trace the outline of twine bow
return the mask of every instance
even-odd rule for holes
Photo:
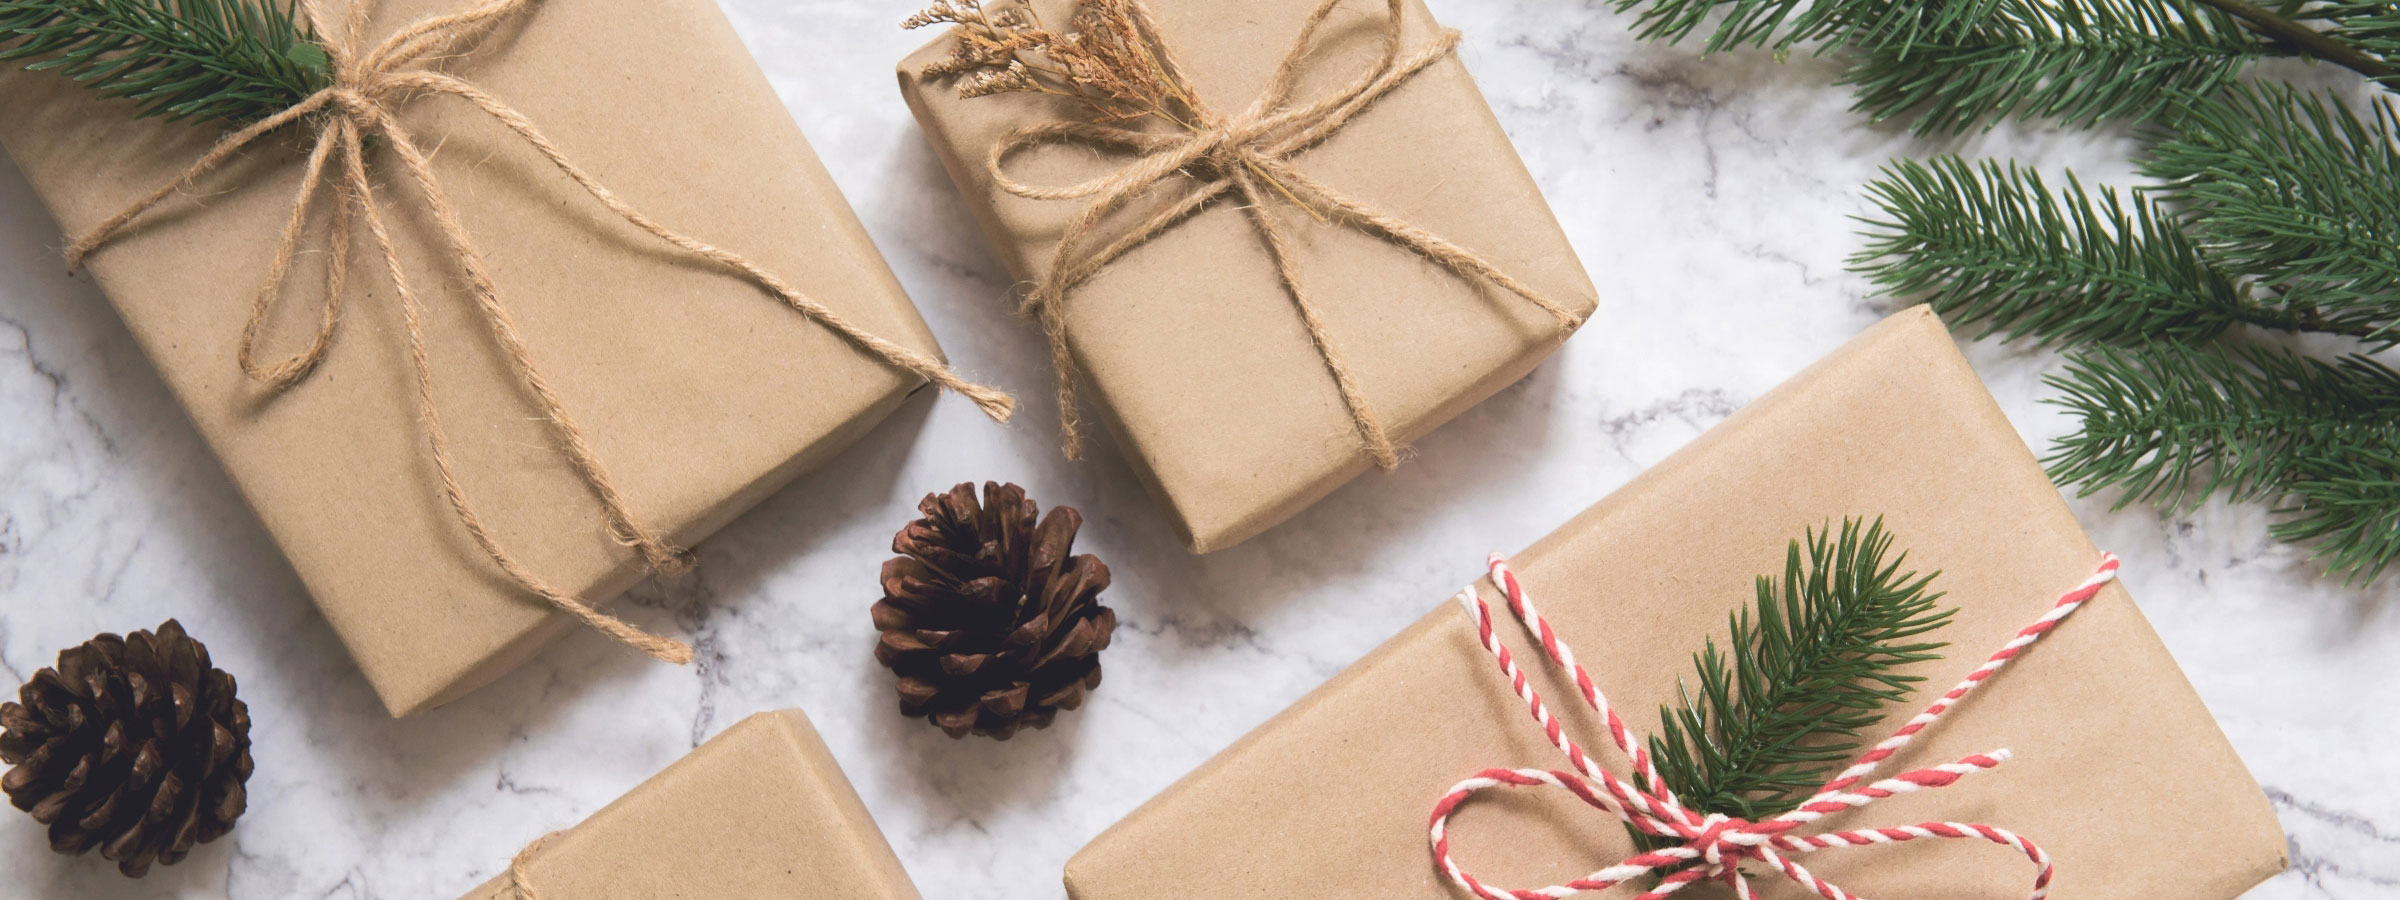
[[[1500,554],[1489,560],[1491,580],[1501,588],[1514,615],[1532,631],[1550,660],[1571,673],[1583,700],[1600,715],[1615,745],[1630,758],[1638,780],[1631,783],[1598,766],[1563,730],[1495,634],[1492,611],[1472,586],[1457,597],[1477,623],[1479,638],[1552,743],[1567,755],[1575,770],[1489,769],[1455,785],[1435,806],[1430,825],[1432,852],[1438,868],[1457,885],[1482,900],[1560,900],[1578,893],[1608,888],[1662,870],[1671,870],[1636,900],[1659,900],[1703,878],[1727,882],[1742,900],[1755,896],[1739,863],[1760,862],[1827,900],[1856,900],[1855,896],[1809,871],[1792,857],[1824,849],[1899,843],[1923,838],[1978,839],[2014,848],[2039,867],[2030,900],[2044,899],[2054,871],[2049,855],[2031,841],[2008,830],[1984,824],[1932,821],[1912,825],[1801,835],[1792,832],[1822,818],[1899,794],[1948,786],[1963,777],[1996,767],[2010,757],[2004,749],[1862,785],[1865,777],[2115,578],[2119,560],[2105,553],[2094,574],[2061,597],[2045,615],[2020,631],[1981,666],[1793,811],[1758,823],[1718,814],[1703,814],[1682,805],[1661,778],[1645,743],[1618,717],[1569,648],[1536,609]],[[1676,842],[1671,846],[1644,853],[1565,884],[1529,890],[1494,888],[1468,874],[1452,860],[1446,826],[1450,814],[1469,797],[1488,788],[1539,786],[1563,787],[1587,804],[1611,812],[1641,833]]]
[[[1270,191],[1311,213],[1399,244],[1464,278],[1481,277],[1531,302],[1554,318],[1562,335],[1580,325],[1583,317],[1502,271],[1483,257],[1336,191],[1291,164],[1291,157],[1328,139],[1376,101],[1457,50],[1459,33],[1445,29],[1433,43],[1402,56],[1403,1],[1387,0],[1378,61],[1346,86],[1302,105],[1292,97],[1300,70],[1325,22],[1345,0],[1320,0],[1261,95],[1236,115],[1220,115],[1203,101],[1162,40],[1146,4],[1136,0],[1129,5],[1145,43],[1190,115],[1183,133],[1160,134],[1095,123],[1051,122],[1020,127],[992,146],[987,165],[995,183],[1010,194],[1035,200],[1091,200],[1063,231],[1047,274],[1023,301],[1048,336],[1067,456],[1078,459],[1082,432],[1076,401],[1077,368],[1066,342],[1064,295],[1110,263],[1160,235],[1219,197],[1238,194],[1373,460],[1386,470],[1398,465],[1398,449],[1370,406],[1329,333],[1298,269],[1291,238],[1269,206]],[[1005,169],[1012,154],[1047,143],[1074,143],[1137,154],[1135,159],[1107,175],[1070,186],[1042,186],[1017,181]],[[1105,220],[1157,184],[1180,173],[1192,186],[1104,247],[1085,250]]]
[[[421,302],[407,278],[366,168],[364,142],[373,135],[394,153],[426,204],[450,255],[470,285],[478,314],[579,476],[600,500],[612,539],[637,548],[650,571],[674,575],[690,568],[689,553],[637,517],[552,386],[536,366],[484,262],[417,141],[396,115],[396,108],[419,95],[448,95],[469,102],[512,132],[614,214],[690,257],[730,270],[877,359],[970,398],[992,418],[1006,422],[1015,402],[1002,391],[965,381],[937,359],[869,333],[746,258],[669,229],[631,206],[570,160],[526,116],[466,81],[423,66],[460,42],[531,6],[534,0],[492,0],[415,22],[370,47],[363,36],[371,0],[351,4],[338,40],[325,41],[332,85],[281,111],[229,135],[178,177],[74,240],[65,252],[72,269],[134,221],[266,135],[300,122],[316,128],[314,144],[265,281],[257,293],[239,345],[238,362],[248,376],[277,391],[303,381],[326,356],[338,326],[356,218],[363,218],[397,294],[408,334],[418,405],[446,501],[477,546],[513,583],[594,628],[661,659],[681,663],[691,658],[685,644],[646,633],[547,583],[502,548],[473,507],[455,471],[449,440],[434,400],[433,375]],[[291,269],[309,213],[329,180],[348,191],[333,203],[326,288],[318,307],[318,327],[305,349],[264,363],[258,358],[259,339]],[[327,35],[323,0],[299,0],[313,31]]]

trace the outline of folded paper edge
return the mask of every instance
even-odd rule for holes
[[[645,785],[696,758],[711,744],[751,730],[773,728],[791,752],[801,772],[843,811],[868,824],[872,834],[849,833],[853,856],[870,860],[879,871],[881,886],[889,886],[890,890],[861,898],[867,900],[922,900],[904,868],[822,738],[804,712],[796,708],[753,714],[641,783]],[[461,896],[461,900],[518,900],[506,869]],[[566,838],[641,789],[639,785],[571,828],[558,833],[557,838]],[[547,847],[538,857],[552,851]],[[815,836],[828,836],[823,830]]]

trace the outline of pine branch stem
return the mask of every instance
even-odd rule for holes
[[[2384,328],[2371,323],[2327,321],[2316,308],[2277,308],[2250,302],[2243,302],[2232,309],[2233,316],[2243,322],[2260,327],[2283,332],[2325,334],[2364,340],[2377,336]]]
[[[2199,0],[2239,19],[2259,33],[2294,46],[2314,57],[2351,70],[2396,91],[2400,91],[2400,86],[2391,80],[2400,76],[2400,70],[2340,39],[2243,0]]]

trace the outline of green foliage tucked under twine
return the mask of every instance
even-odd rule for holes
[[[27,69],[56,71],[108,96],[133,100],[142,116],[218,121],[237,127],[289,108],[328,85],[328,57],[288,0],[280,7],[251,0],[0,0],[0,62],[31,61]]]
[[[1759,578],[1755,605],[1730,615],[1730,638],[1722,647],[1712,638],[1694,658],[1698,684],[1683,683],[1680,708],[1661,708],[1662,730],[1648,742],[1661,776],[1685,805],[1701,811],[1760,821],[1796,807],[1826,783],[1861,748],[1863,732],[1879,722],[1924,679],[1898,669],[1935,658],[1944,644],[1921,638],[1948,623],[1956,610],[1937,607],[1941,594],[1927,590],[1934,576],[1900,571],[1906,553],[1891,554],[1893,540],[1879,520],[1869,526],[1845,519],[1837,538],[1813,529],[1789,546],[1782,579]]]
[[[2143,139],[2137,166],[2153,182],[2130,191],[2089,187],[2069,172],[2058,189],[2018,165],[1945,158],[1893,162],[1867,191],[1880,213],[1866,220],[1868,246],[1851,261],[1887,294],[1924,298],[1953,322],[2065,349],[2070,363],[2052,382],[2083,427],[2057,444],[2047,462],[2061,483],[2187,510],[2211,496],[2273,505],[2275,538],[2309,544],[2331,571],[2369,582],[2400,556],[2400,432],[2391,370],[2367,355],[2400,345],[2400,116],[2388,95],[2356,105],[2330,94],[2247,80],[2253,62],[2288,57],[2339,66],[2389,90],[2400,90],[2400,0],[2289,0],[2269,6],[2237,0],[1622,0],[1642,35],[1672,41],[1703,34],[1706,49],[1811,47],[1840,58],[1858,110],[1873,118],[1907,120],[1918,133],[1958,134],[2011,117],[2080,127],[2129,122]],[[2269,333],[2327,335],[2332,361],[2261,347]]]

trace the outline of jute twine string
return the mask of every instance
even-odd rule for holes
[[[539,370],[467,229],[417,141],[394,111],[419,95],[446,95],[466,101],[501,124],[618,217],[688,255],[746,279],[868,354],[970,399],[995,420],[1007,421],[1015,403],[1006,393],[962,379],[937,359],[870,333],[743,256],[674,231],[629,205],[565,155],[528,118],[474,85],[420,65],[533,4],[534,0],[491,0],[413,23],[370,47],[363,36],[372,0],[355,1],[335,38],[321,0],[300,0],[303,13],[322,37],[333,73],[332,86],[228,136],[176,178],[72,241],[65,254],[72,269],[150,210],[185,190],[263,137],[294,124],[311,124],[317,133],[265,281],[255,296],[237,359],[245,374],[278,391],[304,380],[326,356],[338,328],[356,219],[364,219],[399,301],[415,377],[416,400],[446,502],[479,549],[511,582],[594,628],[660,659],[681,663],[691,658],[684,643],[651,635],[548,583],[502,547],[469,499],[454,464],[451,442],[437,407],[423,305],[406,275],[366,166],[364,143],[373,135],[391,149],[421,197],[475,301],[475,311],[580,478],[600,501],[611,538],[638,549],[647,568],[666,575],[689,570],[691,555],[638,517],[547,378]],[[261,362],[260,338],[292,268],[311,209],[328,187],[337,191],[331,215],[326,289],[318,303],[317,328],[304,349],[283,358]]]
[[[1904,793],[1945,787],[1966,776],[1995,768],[2011,757],[2001,749],[1863,785],[1864,779],[1957,704],[2114,580],[2120,563],[2113,554],[2104,554],[2092,576],[2062,595],[2043,616],[2021,630],[1963,680],[1792,811],[1759,823],[1719,814],[1704,815],[1681,804],[1659,774],[1645,741],[1625,724],[1498,554],[1489,557],[1489,577],[1505,596],[1511,610],[1554,663],[1570,673],[1583,701],[1598,713],[1619,751],[1630,758],[1640,786],[1599,767],[1564,730],[1496,634],[1492,611],[1472,585],[1456,597],[1477,625],[1479,639],[1553,745],[1565,753],[1575,770],[1488,769],[1454,786],[1434,807],[1429,835],[1435,864],[1453,883],[1482,900],[1559,900],[1582,892],[1601,890],[1663,870],[1673,870],[1636,900],[1659,900],[1695,882],[1710,879],[1728,883],[1742,900],[1755,897],[1739,863],[1759,861],[1826,900],[1857,900],[1856,896],[1810,872],[1791,857],[1824,849],[1899,843],[1923,838],[1976,839],[2004,845],[2024,854],[2038,869],[2030,900],[2044,899],[2055,871],[2050,856],[2033,842],[2005,829],[1983,824],[1933,821],[1904,826],[1797,835],[1790,832],[1827,816]],[[1462,802],[1486,788],[1539,786],[1562,787],[1587,804],[1612,813],[1642,833],[1681,842],[1676,845],[1644,853],[1565,884],[1535,889],[1502,889],[1485,884],[1460,868],[1450,854],[1448,818]]]
[[[1269,204],[1279,195],[1317,215],[1396,243],[1464,278],[1481,278],[1529,301],[1553,317],[1562,335],[1580,325],[1583,317],[1505,272],[1484,257],[1334,190],[1291,165],[1290,158],[1332,136],[1383,96],[1456,51],[1460,34],[1446,29],[1431,44],[1403,54],[1403,0],[1387,0],[1378,61],[1339,90],[1297,106],[1292,97],[1302,66],[1331,14],[1347,0],[1321,0],[1306,20],[1298,38],[1258,98],[1238,114],[1223,116],[1210,107],[1178,66],[1145,2],[1130,7],[1166,78],[1187,101],[1194,127],[1182,133],[1162,134],[1085,122],[1050,122],[1019,127],[994,143],[986,163],[996,185],[1016,196],[1040,200],[1091,200],[1063,231],[1047,273],[1023,301],[1047,334],[1067,456],[1079,459],[1083,427],[1076,401],[1078,369],[1067,344],[1064,307],[1067,293],[1125,254],[1172,229],[1203,206],[1230,193],[1237,195],[1276,265],[1277,273],[1374,462],[1388,471],[1399,463],[1399,452],[1336,346],[1300,271],[1291,236]],[[1136,160],[1106,175],[1070,186],[1041,186],[1011,178],[1005,164],[1017,152],[1051,143],[1070,143],[1139,154]],[[1088,249],[1104,221],[1161,182],[1181,173],[1192,184],[1124,234],[1096,249]]]

